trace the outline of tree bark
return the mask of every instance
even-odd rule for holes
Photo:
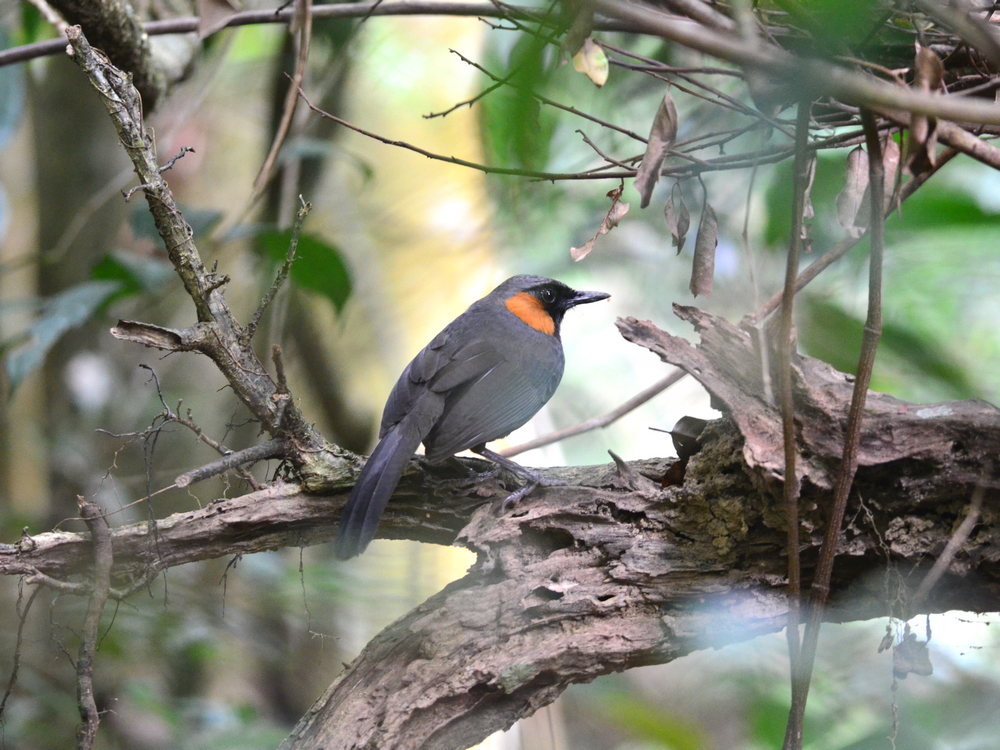
[[[125,0],[51,0],[51,4],[60,12],[68,24],[79,24],[93,45],[102,50],[116,66],[132,75],[134,84],[142,97],[145,111],[152,112],[161,96],[167,91],[167,78],[157,65],[151,53],[149,39],[130,4]]]
[[[698,347],[635,319],[618,321],[623,334],[698,377],[730,416],[709,424],[679,486],[662,486],[672,459],[549,470],[571,485],[541,489],[505,515],[496,511],[509,490],[502,479],[470,484],[457,466],[431,467],[415,458],[380,526],[380,536],[462,544],[478,554],[471,571],[382,632],[306,715],[282,748],[439,748],[468,746],[554,700],[568,684],[636,666],[666,662],[690,652],[779,630],[785,624],[785,518],[780,501],[781,431],[778,413],[761,395],[760,363],[750,334],[692,308],[677,308],[703,335]],[[986,487],[983,516],[919,611],[1000,609],[1000,528],[991,463],[1000,452],[1000,410],[978,400],[916,407],[884,394],[870,393],[851,508],[838,551],[827,619],[845,620],[917,614],[908,604],[909,592],[923,577],[913,569],[932,564],[964,517],[974,488]],[[349,487],[329,496],[306,495],[296,485],[278,485],[240,498],[218,500],[203,509],[114,530],[115,574],[144,578],[161,569],[201,559],[330,541]],[[800,356],[793,367],[803,486],[800,511],[804,582],[811,578],[825,524],[832,471],[850,397],[850,378],[817,361]],[[0,574],[78,576],[90,565],[88,535],[52,532],[0,547]]]

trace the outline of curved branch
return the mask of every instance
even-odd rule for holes
[[[691,652],[781,630],[786,621],[783,513],[780,502],[769,496],[740,458],[740,436],[730,423],[717,422],[703,438],[704,450],[690,462],[685,487],[664,489],[635,466],[621,475],[609,465],[590,487],[550,488],[543,497],[528,500],[517,512],[498,519],[489,507],[477,510],[459,541],[478,553],[478,561],[466,577],[448,586],[379,634],[312,707],[280,749],[303,750],[379,747],[451,749],[470,746],[554,700],[569,684],[637,666],[667,662]],[[920,534],[911,534],[914,497],[872,484],[875,472],[861,480],[869,519],[850,526],[839,556],[828,619],[840,621],[910,613],[889,610],[894,601],[906,601],[906,588],[886,594],[888,581],[918,581],[904,571],[925,562],[946,544],[957,513],[957,493],[920,504]],[[1000,604],[999,564],[985,561],[1000,528],[995,516],[963,550],[963,559],[926,609],[935,612],[952,606],[988,612]],[[814,498],[803,520],[821,529],[822,498]],[[803,543],[804,560],[814,562],[819,541],[808,536]],[[888,556],[903,573],[890,578],[879,574]]]
[[[690,651],[777,630],[785,624],[785,514],[772,489],[783,465],[780,416],[762,397],[761,372],[750,337],[733,325],[690,308],[677,308],[703,335],[698,347],[635,319],[618,321],[624,335],[691,373],[707,387],[731,416],[710,424],[680,486],[663,487],[669,460],[549,470],[571,485],[543,489],[503,516],[496,511],[510,489],[495,481],[471,485],[457,467],[434,468],[414,458],[380,526],[380,536],[462,544],[479,554],[472,571],[383,632],[330,688],[286,742],[286,750],[314,747],[451,747],[470,744],[553,700],[567,685],[611,671],[677,658]],[[852,514],[839,545],[827,617],[838,621],[886,615],[891,602],[906,602],[906,590],[887,595],[879,573],[887,560],[904,571],[892,581],[920,581],[905,570],[928,564],[947,544],[977,485],[995,497],[998,482],[982,479],[1000,449],[1000,410],[980,401],[956,402],[919,407],[874,392],[868,396],[856,484],[865,512]],[[196,560],[332,540],[348,488],[347,482],[331,496],[308,495],[295,485],[281,485],[158,521],[153,530],[145,523],[114,529],[115,574],[145,577],[152,571]],[[804,529],[823,529],[851,393],[850,379],[815,360],[800,356],[794,363],[797,426],[803,475],[801,516]],[[935,587],[923,610],[993,611],[1000,607],[1000,518],[986,501],[979,525],[958,550],[943,585]],[[91,549],[87,535],[53,532],[0,546],[0,574],[71,575],[87,571]],[[804,584],[813,576],[819,537],[805,534],[802,551]]]
[[[198,323],[181,332],[142,323],[121,322],[111,333],[151,346],[178,351],[197,351],[209,357],[225,377],[239,398],[274,437],[288,438],[291,449],[286,458],[294,463],[304,484],[313,491],[334,486],[355,468],[353,456],[328,443],[287,398],[282,398],[277,386],[254,352],[248,332],[232,315],[223,293],[228,277],[206,268],[194,243],[193,232],[179,209],[157,162],[155,143],[143,120],[142,103],[128,76],[113,66],[105,55],[91,47],[79,27],[70,27],[67,31],[74,58],[101,96],[122,144],[131,160],[169,258],[195,306]]]

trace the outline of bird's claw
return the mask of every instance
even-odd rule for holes
[[[569,482],[559,479],[546,477],[536,474],[534,478],[528,480],[525,485],[504,499],[501,505],[501,513],[505,512],[512,506],[527,496],[539,486],[568,486]]]
[[[504,499],[501,505],[501,513],[505,513],[510,507],[520,501],[536,488],[539,486],[539,483],[532,481],[522,487]]]

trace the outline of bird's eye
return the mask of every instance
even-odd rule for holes
[[[555,299],[555,295],[553,291],[549,288],[545,288],[540,291],[540,298],[543,302],[548,303],[552,303]]]

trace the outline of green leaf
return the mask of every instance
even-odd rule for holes
[[[351,293],[351,284],[350,275],[339,251],[336,247],[312,235],[300,234],[295,262],[293,263],[290,274],[294,282],[300,286],[327,297],[331,302],[337,312],[341,312]],[[292,235],[291,230],[280,231],[268,230],[259,234],[258,239],[261,247],[267,256],[280,264],[286,258]]]
[[[901,323],[885,321],[873,374],[873,388],[898,392],[909,378],[893,377],[891,364],[893,360],[904,365],[907,370],[916,374],[924,389],[931,385],[925,381],[935,381],[943,393],[956,398],[969,398],[977,395],[977,389],[962,366],[956,362],[955,356],[944,349],[929,335]],[[850,315],[834,303],[806,296],[804,306],[808,321],[798,327],[802,345],[809,354],[824,360],[843,372],[856,373],[864,322]],[[910,394],[900,393],[904,398]]]
[[[5,367],[10,384],[10,396],[14,394],[17,387],[26,376],[41,366],[48,352],[65,332],[82,324],[110,298],[122,288],[122,281],[92,281],[78,285],[44,301],[40,315],[29,328],[27,341],[14,346],[5,358]]]
[[[497,165],[523,169],[544,170],[549,160],[551,143],[557,123],[550,108],[542,108],[533,94],[540,93],[549,80],[550,74],[546,67],[546,45],[544,40],[526,32],[512,48],[506,70],[500,69],[496,59],[487,62],[487,69],[510,82],[486,96],[481,102],[481,112],[484,140],[488,161]]]
[[[157,290],[173,277],[174,271],[170,263],[161,259],[118,251],[114,251],[103,258],[93,270],[91,275],[94,280],[121,282],[121,288],[109,301],[142,293],[149,293]]]

